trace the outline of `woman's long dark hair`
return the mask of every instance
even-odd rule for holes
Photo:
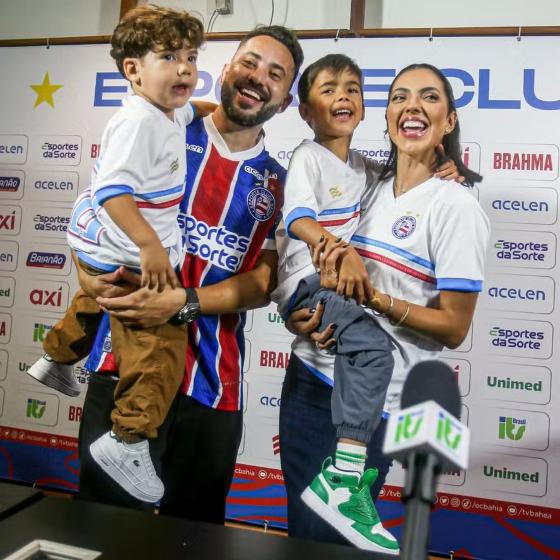
[[[444,135],[442,142],[447,157],[453,160],[458,170],[459,175],[465,177],[464,185],[471,187],[477,182],[482,181],[482,176],[466,167],[461,156],[460,135],[460,129],[458,118],[452,132]],[[426,69],[431,71],[441,80],[448,103],[449,110],[448,114],[456,111],[455,102],[451,85],[447,79],[440,70],[432,65],[424,63],[412,64],[402,69],[397,75],[390,86],[389,95],[389,103],[393,87],[397,79],[403,74],[410,71],[418,69]],[[396,174],[397,160],[397,148],[393,141],[389,138],[391,147],[389,156],[381,172],[380,179],[383,180],[392,177]]]

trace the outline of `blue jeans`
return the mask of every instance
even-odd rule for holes
[[[312,374],[296,356],[292,354],[283,385],[280,412],[280,429],[281,462],[288,499],[288,532],[290,536],[340,544],[348,544],[339,534],[304,504],[300,497],[303,491],[320,471],[324,459],[328,456],[334,456],[337,440],[331,417],[331,398],[332,388]],[[383,419],[375,431],[368,445],[366,467],[376,467],[379,471],[378,479],[371,489],[373,500],[377,497],[391,465],[392,460],[381,452],[387,421]]]

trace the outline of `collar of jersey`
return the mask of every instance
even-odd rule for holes
[[[238,161],[244,161],[256,157],[265,149],[264,142],[264,134],[260,134],[256,145],[246,150],[238,152],[231,152],[226,143],[213,122],[212,115],[207,115],[203,120],[209,138],[220,154],[222,156],[228,159]]]

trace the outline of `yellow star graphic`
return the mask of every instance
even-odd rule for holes
[[[51,84],[48,72],[46,72],[42,82],[43,83],[29,86],[37,93],[37,98],[35,102],[34,107],[35,108],[39,105],[44,102],[48,103],[53,109],[54,107],[53,93],[64,86]]]

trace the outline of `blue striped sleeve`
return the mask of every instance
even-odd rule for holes
[[[482,292],[482,280],[472,280],[460,278],[437,278],[437,289],[441,291],[442,290],[464,292]]]
[[[296,220],[304,217],[308,217],[314,219],[312,220],[317,220],[317,215],[315,211],[309,208],[305,207],[295,207],[285,218],[285,222],[286,230],[290,238],[298,240],[299,238],[290,231],[292,223]]]
[[[97,190],[94,194],[97,204],[102,205],[108,200],[115,197],[127,194],[131,195],[135,194],[133,188],[127,185],[108,185]]]

